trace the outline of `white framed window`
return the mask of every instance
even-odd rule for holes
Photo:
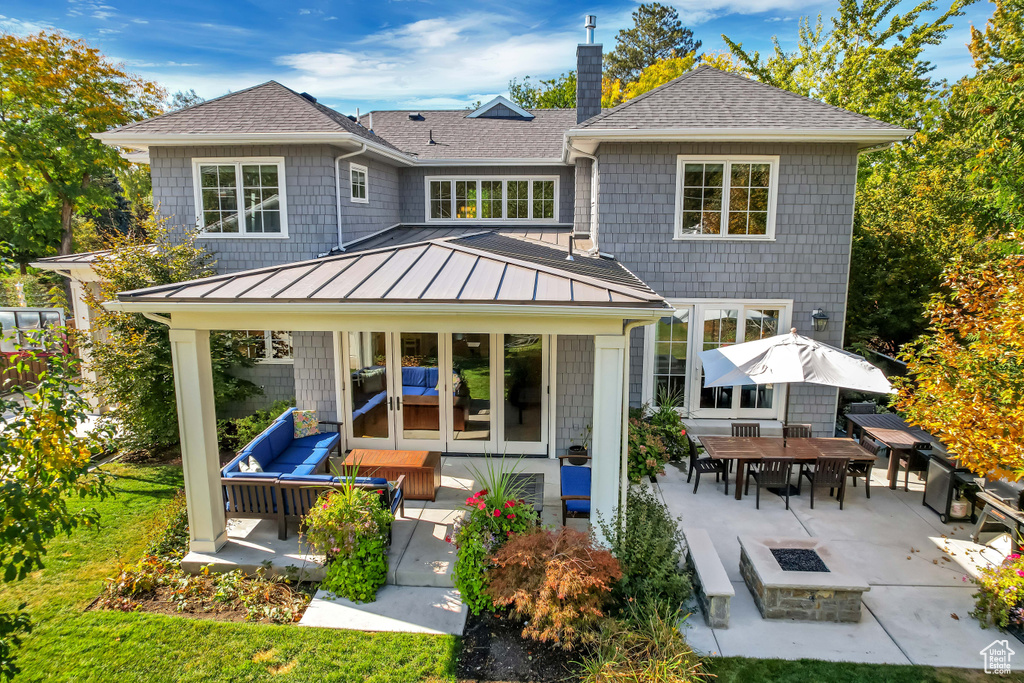
[[[778,182],[779,156],[686,156],[680,155],[677,160],[675,239],[745,239],[774,240]]]
[[[354,164],[350,164],[350,192],[351,201],[357,203],[368,203],[368,172],[365,166]]]
[[[455,222],[464,220],[483,221],[509,220],[514,221],[558,222],[558,176],[525,177],[521,176],[476,178],[472,177],[426,177],[425,186],[426,221],[431,222]]]
[[[685,416],[700,418],[724,418],[777,419],[784,404],[785,386],[757,385],[707,388],[703,386],[703,373],[698,355],[702,351],[778,335],[790,328],[792,300],[668,300],[676,311],[670,316],[665,316],[655,325],[647,327],[644,361],[643,400],[655,405],[662,390],[679,395]]]
[[[292,363],[294,359],[292,335],[289,331],[266,330],[249,330],[236,332],[235,337],[238,341],[238,347],[243,355],[262,364],[277,364]]]
[[[220,238],[236,237],[275,238],[287,238],[287,211],[285,193],[284,157],[253,157],[249,158],[193,158],[193,181],[195,193],[196,220],[203,237]]]

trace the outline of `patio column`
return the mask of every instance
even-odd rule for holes
[[[624,335],[608,336],[595,335],[595,361],[593,395],[593,428],[591,450],[592,459],[591,510],[591,523],[596,526],[599,517],[610,522],[622,498],[622,431],[625,427],[624,415],[626,403],[625,371],[626,363],[627,339]]]
[[[177,407],[190,536],[190,550],[194,552],[213,553],[220,549],[226,542],[226,524],[221,483],[214,400],[214,392],[208,330],[171,329],[170,333]]]

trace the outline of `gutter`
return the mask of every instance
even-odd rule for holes
[[[338,247],[340,251],[345,252],[344,247],[342,217],[340,170],[339,161],[345,159],[366,153],[367,147],[365,141],[359,150],[341,155],[337,156],[334,161],[336,185],[337,220],[338,242]]]
[[[644,129],[610,129],[574,128],[565,132],[565,140],[578,139],[627,141],[642,140],[671,141],[727,141],[816,142],[853,142],[874,145],[897,142],[913,135],[917,131],[900,128],[889,131],[865,129],[788,129],[730,128]]]
[[[591,256],[599,252],[598,245],[598,240],[597,217],[598,216],[596,190],[597,190],[598,166],[598,157],[592,154],[588,154],[573,146],[568,137],[565,138],[565,146],[566,152],[563,156],[568,160],[568,151],[570,150],[578,155],[592,160],[591,181],[591,200],[594,204],[595,209],[591,212],[590,221],[590,236],[592,243],[592,247],[584,252],[587,255]],[[570,245],[573,238],[570,234]]]

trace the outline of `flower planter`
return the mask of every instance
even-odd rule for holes
[[[569,456],[577,456],[568,458],[568,462],[573,465],[582,466],[587,464],[588,460],[587,461],[588,450],[586,446],[576,445],[571,445],[567,451]]]

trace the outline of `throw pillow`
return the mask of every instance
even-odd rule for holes
[[[315,410],[297,410],[293,412],[294,430],[294,438],[297,439],[313,435],[319,434],[318,420]]]
[[[261,465],[254,457],[250,456],[239,461],[239,471],[243,473],[254,473],[263,472]]]

